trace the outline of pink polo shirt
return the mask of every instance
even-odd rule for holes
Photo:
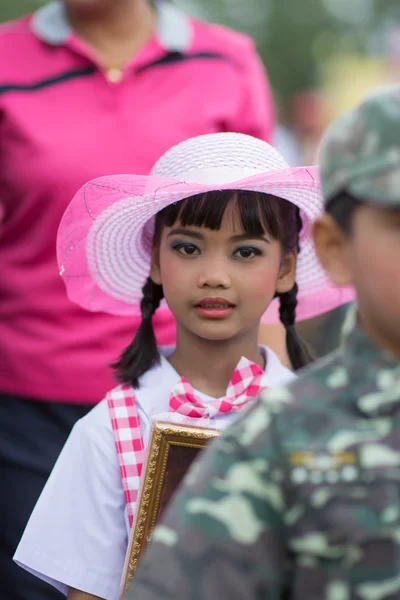
[[[3,26],[0,33],[0,392],[44,400],[77,403],[96,403],[114,383],[108,366],[131,340],[139,320],[87,312],[69,302],[56,263],[56,233],[62,214],[75,193],[87,181],[98,176],[126,172],[147,174],[157,158],[171,146],[191,136],[218,131],[247,132],[270,142],[273,132],[273,111],[270,93],[260,61],[249,38],[224,28],[189,19],[168,3],[159,3],[157,26],[153,37],[121,73],[103,70],[90,50],[71,31],[61,2],[55,2],[40,10],[34,15]],[[154,322],[159,344],[169,344],[174,342],[174,325],[170,313],[164,309],[157,312]]]

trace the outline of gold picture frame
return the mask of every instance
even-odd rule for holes
[[[220,434],[220,430],[202,427],[165,422],[154,422],[153,425],[148,457],[133,531],[130,537],[122,588],[124,595],[132,581],[140,556],[149,543],[153,530],[168,503],[199,451]]]

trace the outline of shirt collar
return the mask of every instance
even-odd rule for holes
[[[157,12],[156,33],[159,41],[166,51],[171,52],[183,52],[187,50],[191,42],[192,30],[189,18],[176,8],[165,2],[157,2]],[[59,46],[64,45],[72,32],[68,19],[64,4],[60,0],[56,0],[41,8],[32,16],[31,25],[32,30],[37,37],[48,44],[55,46]]]
[[[357,322],[356,315],[356,308],[353,307],[345,325],[344,337],[343,360],[351,395],[354,399],[358,409],[363,413],[371,417],[389,416],[400,407],[400,363],[392,356],[387,353],[373,342]]]

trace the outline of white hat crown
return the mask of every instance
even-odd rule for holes
[[[151,171],[151,176],[165,177],[206,184],[231,181],[235,181],[261,173],[289,168],[288,164],[276,149],[266,142],[245,134],[225,132],[227,133],[208,134],[186,140],[173,147],[158,160]]]

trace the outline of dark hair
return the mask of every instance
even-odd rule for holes
[[[267,231],[274,238],[281,242],[284,255],[299,249],[299,234],[302,227],[302,223],[299,209],[291,203],[276,197],[258,192],[225,190],[212,192],[194,196],[170,205],[157,214],[155,221],[154,244],[159,244],[162,228],[171,227],[178,219],[183,226],[192,226],[203,227],[213,230],[219,230],[227,207],[232,201],[236,202],[245,232],[251,235],[261,235]],[[119,359],[113,366],[117,372],[117,378],[124,383],[130,383],[137,389],[139,377],[160,361],[160,357],[152,325],[152,316],[158,307],[163,296],[162,286],[155,284],[149,277],[143,288],[143,297],[141,303],[142,322],[133,341],[122,354]],[[298,288],[296,283],[289,292],[278,294],[280,302],[280,319],[286,330],[287,349],[292,366],[296,370],[310,363],[313,359],[305,344],[296,333],[295,322]]]
[[[353,216],[356,208],[362,204],[361,200],[355,197],[345,190],[344,190],[332,198],[326,206],[326,212],[331,215],[344,232],[348,235],[351,233]]]

